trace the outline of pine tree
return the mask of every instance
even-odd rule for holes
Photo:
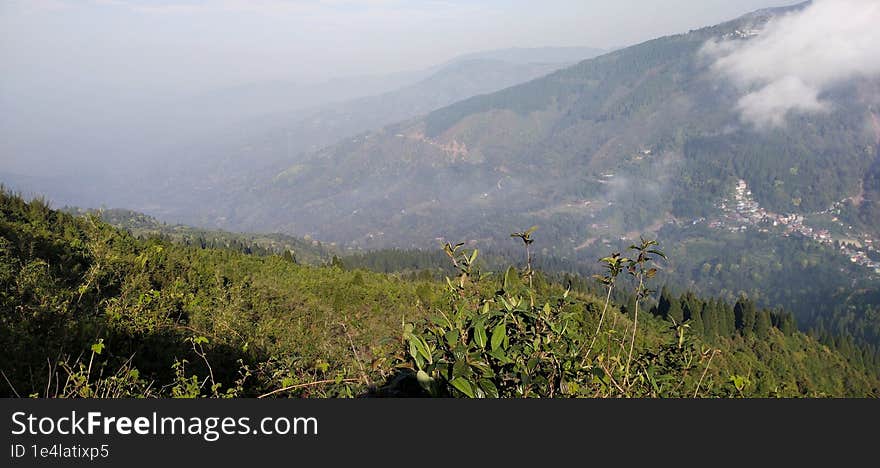
[[[713,311],[713,304],[711,300],[703,303],[700,315],[702,323],[702,335],[707,338],[712,339],[717,335],[715,328],[715,315]]]
[[[714,301],[714,306],[716,317],[716,327],[718,336],[727,336],[728,332],[726,322],[728,320],[726,308],[727,304],[721,300]]]
[[[702,336],[703,335],[704,325],[702,317],[702,310],[705,306],[704,303],[699,309],[695,307],[692,313],[690,320],[690,327],[692,332]]]
[[[732,336],[737,333],[735,311],[734,307],[730,305],[725,303],[724,307],[726,319],[725,320],[726,336]]]
[[[797,327],[796,322],[794,317],[792,313],[785,312],[782,318],[780,328],[785,335],[792,335],[797,331]]]
[[[761,309],[756,315],[756,319],[754,329],[756,336],[760,339],[767,339],[770,334],[770,330],[772,326],[770,312],[768,309]]]
[[[751,335],[755,330],[755,326],[757,319],[757,312],[754,305],[750,300],[746,300],[745,304],[746,304],[744,316],[743,321],[743,328],[744,334]]]
[[[287,251],[286,249],[282,256],[282,259],[291,263],[297,263],[296,259],[292,251],[288,249]]]
[[[662,288],[657,308],[657,314],[665,318],[668,318],[672,303],[674,299],[673,299],[666,286]]]
[[[743,299],[739,299],[736,303],[734,307],[735,322],[735,326],[737,330],[744,330],[745,314],[745,305]]]
[[[680,302],[684,320],[687,321],[691,319],[694,313],[693,303],[689,295],[687,293],[682,297]]]
[[[749,335],[754,332],[756,319],[757,319],[754,304],[749,300],[743,297],[736,302],[734,307],[735,327],[742,335]]]
[[[680,324],[684,322],[684,313],[682,308],[680,299],[675,299],[671,301],[670,308],[667,313],[665,317],[668,320],[673,320],[675,323]]]

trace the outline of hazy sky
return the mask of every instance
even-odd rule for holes
[[[380,73],[426,67],[466,52],[509,47],[567,46],[615,47],[716,23],[758,8],[796,3],[790,0],[514,0],[506,1],[414,0],[0,0],[0,85],[8,91],[23,87],[99,87],[105,91],[132,89],[167,92],[184,92],[245,82],[284,80],[312,81],[339,76]]]

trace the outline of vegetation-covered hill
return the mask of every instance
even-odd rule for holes
[[[677,290],[687,290],[733,303],[743,296],[760,305],[784,308],[794,314],[801,329],[849,354],[880,357],[880,319],[877,315],[878,293],[877,279],[834,249],[823,246],[807,238],[787,238],[759,232],[712,232],[704,226],[667,226],[657,234],[669,243],[671,256],[657,276],[658,282],[670,285]],[[300,263],[315,266],[334,264],[348,268],[395,274],[405,278],[432,281],[453,273],[455,269],[441,249],[419,250],[390,249],[373,251],[352,251],[310,240],[279,234],[264,235],[204,230],[181,225],[168,225],[148,216],[131,211],[114,209],[95,211],[105,221],[138,237],[160,237],[178,243],[206,248],[230,249],[238,252],[261,255],[281,255]],[[541,249],[541,254],[533,263],[548,281],[575,284],[579,290],[593,294],[601,293],[580,279],[598,272],[598,265],[553,256],[548,249]],[[482,251],[479,262],[482,269],[501,270],[521,258],[521,253],[511,247],[494,248]],[[74,214],[89,213],[80,209],[65,209]],[[624,249],[626,245],[603,245],[608,248]],[[816,277],[825,279],[817,284]],[[625,302],[625,296],[615,298]]]
[[[181,244],[213,249],[229,249],[248,254],[290,256],[294,261],[311,265],[319,265],[331,261],[335,249],[333,245],[326,245],[316,240],[281,234],[234,233],[225,231],[202,229],[184,225],[164,223],[151,216],[131,210],[119,209],[85,210],[81,208],[66,207],[61,210],[74,215],[94,215],[106,223],[129,232],[134,236],[140,238],[148,237],[163,238]]]
[[[42,200],[27,201],[4,192],[0,196],[0,340],[4,395],[79,396],[328,396],[422,394],[508,396],[817,396],[872,395],[879,386],[875,362],[844,355],[794,330],[789,314],[755,308],[746,300],[733,305],[686,296],[674,299],[666,293],[657,304],[646,290],[640,295],[624,269],[612,283],[627,297],[619,307],[592,293],[571,291],[545,281],[527,268],[489,276],[476,270],[475,253],[449,248],[457,272],[448,282],[345,269],[339,262],[321,267],[301,265],[267,251],[262,256],[192,244],[166,237],[139,239],[92,216],[77,216],[53,210]],[[632,278],[652,283],[650,265],[660,258],[650,253]]]

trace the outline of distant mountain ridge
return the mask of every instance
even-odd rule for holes
[[[514,64],[547,63],[576,63],[608,52],[607,50],[587,47],[536,47],[532,48],[512,48],[475,52],[461,55],[444,64],[444,66],[458,62],[478,60],[488,60],[501,61]]]
[[[473,95],[491,92],[539,77],[586,57],[601,53],[598,49],[574,48],[542,48],[539,53],[529,49],[491,51],[469,54],[423,70],[393,74],[383,83],[376,77],[365,77],[362,83],[343,79],[310,85],[277,82],[263,88],[251,86],[220,90],[174,104],[165,103],[158,98],[154,112],[162,118],[144,117],[145,122],[117,122],[138,137],[130,145],[121,144],[112,151],[132,151],[145,154],[136,163],[106,164],[95,167],[89,164],[79,166],[83,176],[73,179],[55,174],[75,158],[80,145],[71,145],[71,153],[63,157],[49,170],[31,171],[17,167],[3,171],[3,181],[16,189],[44,194],[57,203],[84,206],[123,206],[158,215],[165,219],[207,226],[222,225],[222,219],[230,216],[203,209],[214,204],[214,199],[236,193],[249,193],[253,184],[275,176],[310,153],[348,137],[423,114]],[[326,96],[329,89],[350,83],[335,99]],[[536,60],[548,52],[553,60]],[[120,138],[126,138],[112,128],[106,128]],[[26,151],[12,148],[12,152]]]

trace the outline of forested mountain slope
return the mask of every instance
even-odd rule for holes
[[[249,209],[248,202],[262,204],[266,201],[255,197],[253,184],[262,184],[267,180],[282,182],[296,176],[307,165],[312,153],[341,140],[374,130],[398,121],[411,118],[475,95],[492,92],[545,75],[572,63],[547,61],[531,63],[512,62],[477,55],[473,58],[456,60],[438,67],[428,76],[418,82],[381,94],[328,103],[310,108],[287,112],[275,112],[241,122],[228,132],[230,136],[221,134],[175,149],[181,156],[164,169],[159,186],[148,205],[143,202],[131,206],[150,206],[151,212],[188,223],[241,229],[234,221],[238,214]],[[590,49],[575,49],[589,57],[599,53]]]
[[[279,255],[251,255],[228,249],[204,248],[160,238],[138,239],[89,215],[78,217],[48,208],[43,200],[26,201],[3,191],[0,198],[0,336],[3,395],[68,396],[334,396],[442,393],[460,396],[834,396],[875,394],[878,384],[875,364],[843,355],[794,330],[789,315],[740,302],[733,305],[686,296],[673,300],[666,294],[655,307],[648,301],[617,307],[592,294],[569,291],[514,269],[487,279],[473,271],[476,254],[450,248],[461,270],[452,283],[410,279],[331,266],[303,266]],[[534,345],[534,332],[547,339],[529,362],[514,359]],[[467,333],[435,334],[450,318],[461,323]],[[455,361],[460,345],[478,360]],[[413,375],[418,368],[431,377],[431,385]],[[447,350],[456,356],[442,369]],[[484,320],[496,323],[488,337]],[[625,350],[632,333],[635,352]]]

